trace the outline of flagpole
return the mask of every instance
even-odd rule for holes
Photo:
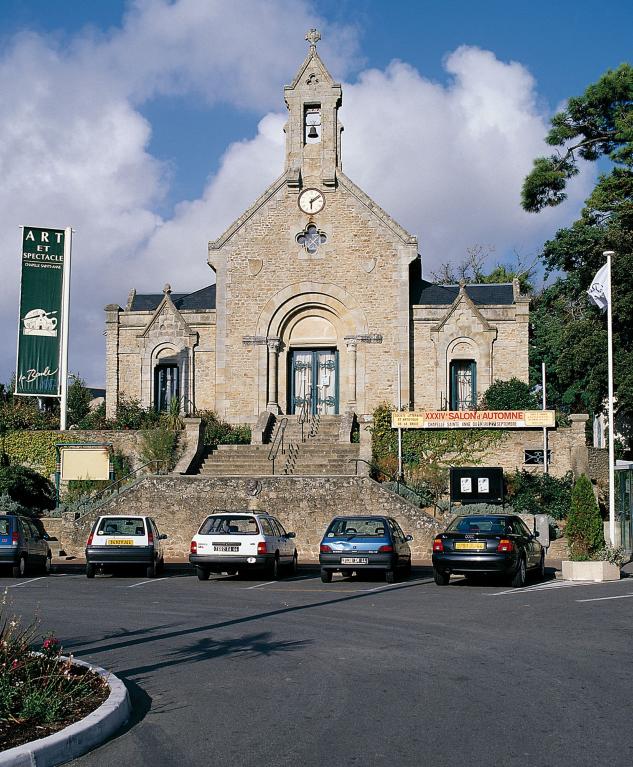
[[[603,255],[607,258],[607,283],[608,289],[607,312],[608,350],[608,441],[609,463],[609,531],[610,545],[615,547],[615,467],[614,444],[614,405],[613,382],[613,349],[612,326],[612,310],[611,269],[611,261],[614,251],[604,251]]]

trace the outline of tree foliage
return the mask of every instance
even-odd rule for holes
[[[573,559],[578,560],[589,559],[595,553],[604,547],[603,525],[599,510],[593,492],[591,482],[587,476],[583,474],[577,480],[572,490],[570,509],[565,530]]]
[[[503,410],[515,409],[528,410],[533,410],[539,408],[539,402],[527,383],[526,383],[514,377],[506,381],[497,380],[487,389],[483,396],[482,404],[486,409]]]
[[[55,487],[48,479],[32,469],[18,465],[12,465],[0,468],[0,495],[6,494],[14,501],[24,507],[31,509],[43,510],[55,508],[56,502]]]
[[[545,361],[548,375],[548,403],[566,411],[587,411],[594,413],[603,409],[607,390],[607,352],[606,319],[587,299],[586,290],[605,261],[604,250],[616,252],[612,262],[612,298],[614,345],[614,372],[617,406],[621,415],[633,415],[633,67],[624,63],[617,70],[609,71],[580,96],[569,100],[567,108],[552,118],[552,127],[546,139],[551,146],[563,148],[558,154],[536,160],[532,171],[524,182],[522,202],[526,210],[535,212],[565,200],[567,182],[578,172],[580,160],[601,161],[609,167],[600,176],[577,221],[556,233],[555,237],[544,245],[542,256],[546,271],[558,273],[558,280],[533,301],[531,332],[531,379],[534,384],[540,380],[540,364]]]
[[[494,267],[490,268],[488,263],[494,251],[492,246],[475,245],[466,249],[466,255],[459,264],[447,262],[440,265],[437,271],[431,273],[431,277],[436,284],[457,284],[463,281],[470,284],[497,284],[510,283],[515,279],[519,279],[519,287],[523,294],[533,293],[533,286],[530,280],[534,273],[534,264],[527,266],[519,254],[515,252],[515,264],[510,264],[497,262]]]

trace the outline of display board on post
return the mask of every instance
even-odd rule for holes
[[[60,429],[66,430],[66,409],[70,273],[72,228],[54,229],[23,226],[22,231],[21,279],[15,391],[17,396],[60,397]]]

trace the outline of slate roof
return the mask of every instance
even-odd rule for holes
[[[189,294],[171,293],[171,299],[175,306],[179,311],[186,310],[192,311],[214,309],[216,308],[216,285],[214,284]],[[154,311],[159,305],[164,297],[164,293],[158,294],[136,294],[132,302],[131,311]]]
[[[440,285],[428,282],[422,279],[411,280],[410,293],[410,304],[415,305],[449,306],[454,302],[459,293],[459,285]],[[505,283],[503,284],[465,284],[466,293],[475,305],[512,305],[514,302],[513,283]]]

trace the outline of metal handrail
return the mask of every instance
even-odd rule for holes
[[[284,417],[279,421],[279,426],[271,444],[267,460],[272,461],[272,473],[274,476],[275,470],[275,460],[280,449],[283,455],[285,453],[284,444],[284,435],[288,422],[288,418]]]
[[[153,460],[138,467],[126,475],[112,482],[96,494],[90,496],[84,501],[79,504],[79,506],[84,506],[88,505],[92,506],[104,497],[109,497],[119,492],[123,483],[128,479],[149,466],[155,466],[157,474],[158,472],[158,464],[162,462],[158,460]],[[77,511],[77,515],[76,519],[80,519],[87,514],[90,513],[90,509],[82,513]],[[112,492],[108,493],[112,488]]]
[[[298,418],[298,422],[301,426],[301,441],[305,443],[304,428],[305,424],[308,419],[308,410],[307,403],[304,397],[299,413]]]

